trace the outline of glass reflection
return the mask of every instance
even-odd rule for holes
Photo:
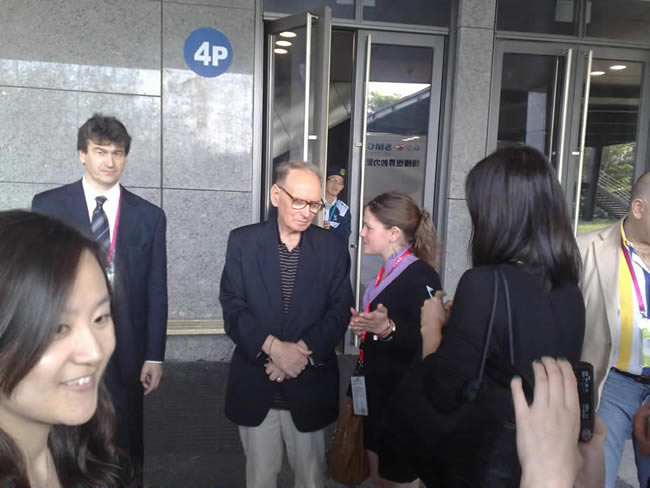
[[[637,133],[643,63],[638,63],[599,59],[594,59],[592,71],[605,71],[603,76],[591,76],[590,96],[589,100],[584,160],[579,214],[578,233],[594,230],[607,226],[623,217],[628,210],[631,189],[634,181],[637,141]],[[612,66],[627,66],[623,69],[611,69]]]
[[[409,194],[419,205],[423,205],[427,139],[429,124],[433,52],[432,48],[375,44],[371,51],[370,74],[368,90],[368,117],[366,139],[366,159],[363,205],[382,192],[396,190]],[[381,258],[363,254],[361,260],[361,284],[369,283],[381,265]]]
[[[643,0],[588,0],[588,14],[586,29],[586,36],[621,40],[650,42],[650,3]]]
[[[579,0],[538,0],[534,1],[508,0],[499,0],[497,12],[497,30],[568,35],[577,35],[577,16]]]
[[[555,151],[559,130],[561,89],[565,73],[564,57],[558,56],[522,54],[510,54],[503,55],[503,62],[497,142],[498,147],[509,144],[525,144],[533,146],[545,154],[557,170],[557,156]]]

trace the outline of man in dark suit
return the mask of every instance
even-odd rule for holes
[[[322,488],[325,478],[325,443],[323,429],[337,418],[339,402],[339,376],[335,348],[345,333],[353,300],[349,278],[350,260],[345,241],[332,233],[311,224],[314,217],[323,207],[320,176],[316,167],[308,163],[291,161],[278,166],[276,182],[271,188],[271,202],[277,209],[277,217],[265,222],[238,228],[230,233],[221,284],[220,298],[226,331],[236,345],[230,367],[225,409],[226,416],[238,425],[246,457],[247,488],[274,488],[282,465],[283,441],[287,448],[287,455],[296,477],[296,488]]]
[[[166,218],[161,209],[125,189],[119,183],[130,147],[131,138],[122,123],[115,118],[96,114],[79,128],[77,145],[80,159],[85,168],[84,177],[79,181],[38,194],[33,198],[32,210],[60,218],[96,238],[105,248],[107,255],[107,272],[111,280],[116,307],[116,348],[105,373],[105,383],[111,393],[117,416],[116,444],[128,452],[134,465],[136,476],[140,477],[143,460],[143,437],[142,432],[143,394],[149,394],[158,387],[162,374],[166,338],[167,306],[166,255]]]

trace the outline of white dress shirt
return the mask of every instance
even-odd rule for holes
[[[103,205],[103,209],[108,220],[110,240],[112,243],[114,229],[115,225],[121,192],[119,184],[116,184],[105,192],[99,192],[91,186],[84,176],[82,179],[82,185],[85,197],[90,222],[92,222],[92,216],[97,204],[96,197],[103,196],[107,199]]]

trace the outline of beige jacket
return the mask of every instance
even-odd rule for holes
[[[586,306],[586,327],[582,355],[582,359],[593,364],[595,377],[594,382],[599,399],[607,376],[612,355],[612,345],[618,325],[619,303],[619,274],[621,234],[620,230],[621,220],[606,228],[579,236],[577,240],[582,258],[582,273],[580,284]]]

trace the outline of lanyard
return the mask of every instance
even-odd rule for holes
[[[335,204],[334,202],[330,208],[330,212],[328,220],[331,221],[334,215],[336,208]]]
[[[640,312],[643,317],[647,317],[646,309],[643,298],[641,294],[637,278],[634,270],[629,251],[622,238],[621,245],[622,251],[630,274],[637,299],[638,304]]]
[[[121,204],[122,196],[120,191],[120,198],[119,198],[113,234],[110,245],[107,255],[107,262],[108,264],[112,263],[114,256],[117,237],[120,219]]]
[[[364,351],[363,346],[366,339],[367,333],[366,331],[362,331],[361,338],[359,348],[359,366],[363,368],[364,360]],[[411,248],[409,248],[399,256],[399,257],[393,264],[385,276],[388,277],[404,258],[413,252]],[[377,275],[374,285],[375,289],[379,285],[382,280],[384,276],[385,269],[383,264]],[[367,303],[365,309],[366,313],[370,312],[370,303]]]

